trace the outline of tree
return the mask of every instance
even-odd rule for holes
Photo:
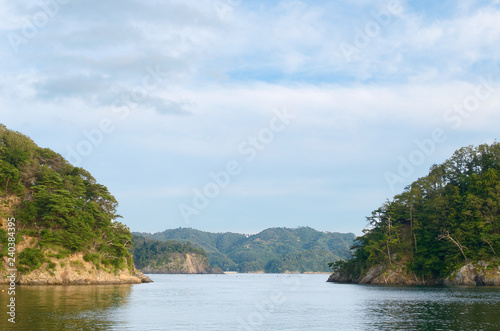
[[[449,275],[466,261],[495,260],[500,249],[500,144],[496,142],[490,145],[471,146],[462,148],[455,152],[452,157],[442,164],[432,166],[427,176],[420,178],[407,187],[404,192],[395,196],[392,201],[387,202],[368,217],[369,226],[362,237],[357,238],[353,253],[353,258],[340,266],[338,272],[355,272],[360,275],[374,265],[383,264],[390,266],[394,263],[407,267],[409,272],[425,279],[443,278]]]

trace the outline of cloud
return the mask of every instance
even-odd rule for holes
[[[470,81],[472,69],[477,72],[477,63],[486,67],[480,71],[488,72],[495,61],[500,46],[500,12],[497,5],[491,4],[466,10],[452,10],[441,19],[426,20],[422,12],[412,12],[410,5],[401,17],[394,17],[389,25],[381,27],[380,32],[351,64],[346,61],[340,49],[342,43],[354,44],[358,31],[363,31],[367,22],[376,22],[376,13],[385,8],[365,1],[355,3],[341,2],[335,6],[322,2],[282,1],[276,4],[266,3],[254,8],[242,2],[221,18],[212,2],[178,1],[155,2],[151,1],[73,1],[61,6],[56,14],[25,44],[19,45],[20,52],[16,53],[3,48],[3,55],[14,64],[1,70],[5,73],[35,71],[38,78],[33,87],[41,99],[53,98],[60,91],[59,97],[89,95],[93,85],[97,91],[108,92],[118,89],[129,89],[141,84],[147,66],[159,65],[171,76],[164,87],[181,86],[185,88],[195,88],[201,84],[228,84],[232,82],[261,81],[282,84],[302,82],[312,84],[319,82],[328,83],[377,82],[437,79],[444,81],[449,78]],[[22,17],[29,18],[41,11],[41,7],[19,4],[5,9],[15,21],[21,22],[17,28],[7,24],[7,32],[23,35]],[[55,89],[66,80],[68,85]],[[88,99],[96,99],[95,93]]]
[[[48,78],[44,81],[35,83],[33,86],[37,92],[37,97],[42,99],[51,100],[62,98],[85,97],[93,95],[107,87],[105,77],[97,74],[89,75],[76,75],[67,75],[59,77]]]
[[[11,62],[11,66],[0,69],[4,74],[25,73],[29,72],[35,77],[30,86],[35,92],[34,98],[42,102],[71,98],[81,99],[93,106],[105,106],[107,102],[98,102],[109,99],[101,95],[115,95],[124,90],[131,90],[138,86],[142,86],[144,78],[147,74],[147,68],[160,66],[163,73],[168,76],[161,88],[182,84],[192,80],[200,61],[210,50],[209,46],[220,27],[220,22],[215,15],[209,16],[203,6],[195,6],[195,2],[187,3],[171,1],[162,5],[154,2],[120,1],[101,2],[97,1],[72,1],[59,7],[44,23],[37,26],[36,17],[48,14],[41,6],[30,6],[26,3],[6,8],[13,20],[20,22],[17,26],[8,25],[6,34],[19,36],[24,41],[12,49],[2,49],[2,55]],[[156,91],[149,91],[150,97],[146,100],[147,106],[151,106],[164,114],[176,114],[185,113],[186,103],[174,101],[161,101]],[[31,23],[33,30],[29,35],[26,31]]]
[[[192,104],[187,101],[182,101],[178,102],[164,99],[157,97],[148,97],[143,101],[141,103],[152,108],[160,114],[165,115],[169,114],[182,115],[190,114],[189,108]]]
[[[498,58],[500,47],[500,9],[497,1],[429,2],[401,1],[404,11],[391,19],[349,63],[339,47],[343,43],[355,44],[355,37],[387,7],[386,3],[365,0],[349,1],[229,1],[223,9],[211,1],[179,0],[158,1],[150,0],[73,0],[64,5],[15,50],[9,43],[9,35],[16,34],[24,38],[27,23],[43,10],[39,3],[29,1],[5,2],[0,8],[0,30],[6,42],[1,46],[0,108],[3,122],[63,154],[88,137],[84,134],[98,128],[102,119],[109,119],[115,127],[82,163],[106,182],[120,190],[124,178],[145,192],[151,189],[156,199],[149,209],[153,213],[162,200],[175,201],[186,196],[190,189],[204,184],[210,172],[215,171],[232,159],[244,160],[237,150],[239,144],[269,125],[273,109],[285,107],[297,113],[297,119],[260,153],[255,162],[249,163],[241,177],[241,185],[227,190],[236,197],[234,213],[220,222],[232,222],[241,210],[246,196],[257,200],[260,195],[273,200],[259,202],[264,205],[276,202],[283,215],[298,222],[306,210],[314,214],[309,218],[330,219],[341,205],[351,206],[338,218],[356,222],[347,212],[359,203],[359,196],[382,202],[393,193],[386,186],[383,173],[398,167],[398,157],[408,155],[415,147],[415,140],[427,139],[434,128],[445,129],[449,139],[415,172],[415,176],[424,174],[432,163],[440,162],[457,147],[495,138],[497,131],[499,99]],[[474,93],[481,79],[490,75],[495,92],[455,128],[442,115]],[[125,195],[123,205],[130,221],[139,224],[147,199]],[[170,202],[167,212],[174,219],[177,212],[175,203]],[[342,203],[328,205],[327,200],[343,196]],[[151,70],[156,71],[158,80],[151,80]],[[308,198],[307,189],[318,194]],[[163,214],[149,215],[162,220]],[[317,201],[322,194],[321,209]]]

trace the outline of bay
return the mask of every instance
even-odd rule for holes
[[[71,286],[17,286],[16,291],[16,325],[7,322],[7,291],[1,294],[1,312],[0,329],[5,330],[496,330],[500,329],[500,289],[484,287],[467,288],[375,286],[326,283],[328,275],[260,274],[230,274],[226,275],[149,275],[155,283],[132,285]]]

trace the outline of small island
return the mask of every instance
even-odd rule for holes
[[[134,234],[132,238],[134,246],[132,250],[134,258],[135,265],[138,269],[147,274],[223,274],[224,272],[218,267],[212,268],[207,257],[207,253],[202,249],[190,243],[184,243],[172,240],[164,241],[160,241],[140,236]]]
[[[403,192],[381,206],[368,217],[369,225],[364,231],[364,235],[357,238],[352,248],[353,256],[346,261],[339,261],[330,264],[334,271],[328,281],[334,282],[368,284],[437,285],[500,286],[500,189],[500,142],[472,147],[464,147],[455,152],[452,157],[442,164],[433,166],[428,175],[417,180],[407,187]]]
[[[129,249],[132,243],[132,236],[128,227],[118,221],[119,215],[115,212],[118,204],[114,196],[86,170],[73,166],[60,155],[49,149],[38,147],[31,139],[20,133],[12,131],[0,125],[0,260],[2,264],[0,271],[0,283],[5,284],[12,282],[22,285],[123,284],[150,282],[152,281],[136,269]]]

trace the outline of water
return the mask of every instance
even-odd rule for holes
[[[1,330],[500,330],[500,288],[392,287],[333,284],[325,282],[327,275],[234,274],[230,275],[151,275],[155,283],[134,285],[30,287],[16,287],[16,325],[8,324],[6,315],[7,287],[0,286],[5,292],[0,294]]]

